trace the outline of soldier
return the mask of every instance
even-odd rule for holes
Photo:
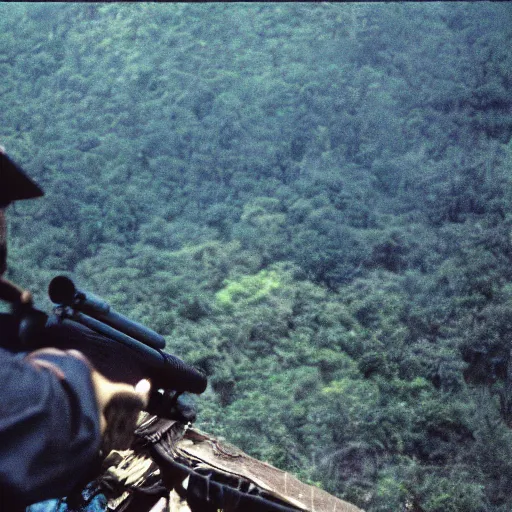
[[[112,382],[99,373],[82,353],[74,350],[65,351],[52,348],[45,348],[29,353],[14,353],[15,346],[19,344],[17,319],[15,314],[0,314],[0,510],[12,511],[35,502],[55,497],[65,496],[77,486],[87,480],[89,470],[99,459],[102,437],[109,434],[110,418],[116,417],[116,429],[120,428],[119,415],[134,418],[134,412],[145,407],[148,399],[148,390],[138,391],[128,384]],[[7,250],[5,210],[12,201],[39,197],[43,195],[41,188],[28,177],[22,169],[7,156],[4,149],[0,146],[0,298],[15,307],[31,306],[32,294],[5,279]],[[112,403],[118,408],[119,414],[112,414]],[[124,427],[132,430],[135,426],[127,421]],[[45,346],[51,347],[51,340],[46,340]]]

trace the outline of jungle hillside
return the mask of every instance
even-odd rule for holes
[[[48,311],[47,285],[59,273],[109,301],[115,309],[165,335],[167,349],[208,374],[209,389],[198,400],[198,427],[371,512],[506,512],[512,508],[512,92],[512,5],[506,2],[302,3],[18,3],[0,3],[0,143],[47,192],[43,200],[16,203],[9,208],[9,278],[34,292],[36,305]]]

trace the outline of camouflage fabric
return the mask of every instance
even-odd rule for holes
[[[175,420],[162,419],[142,413],[131,449],[124,451],[112,451],[104,462],[101,475],[78,495],[61,500],[51,500],[28,507],[27,512],[235,512],[363,512],[357,507],[330,495],[321,489],[302,483],[290,474],[249,456],[234,446]]]
[[[105,470],[100,479],[102,485],[107,491],[109,511],[128,512],[147,510],[152,512],[169,511],[191,512],[226,511],[272,511],[291,512],[295,511],[326,512],[362,512],[359,508],[332,496],[320,489],[303,483],[288,473],[253,458],[231,445],[193,428],[189,428],[176,421],[157,418],[146,415],[137,430],[133,449],[123,452],[112,452],[107,459]]]

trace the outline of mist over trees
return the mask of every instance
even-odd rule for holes
[[[37,305],[50,309],[45,290],[52,276],[64,273],[120,310],[165,335],[169,350],[206,371],[211,385],[199,401],[199,427],[370,511],[464,512],[507,511],[512,505],[512,398],[510,360],[512,317],[512,143],[512,7],[507,3],[322,3],[176,3],[0,4],[0,57],[2,118],[0,142],[46,190],[45,199],[10,207],[9,277],[35,292]]]

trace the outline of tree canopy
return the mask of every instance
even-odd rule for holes
[[[2,119],[0,141],[46,191],[45,199],[10,207],[9,277],[33,291],[38,305],[50,309],[45,290],[52,276],[65,273],[124,313],[164,334],[169,350],[206,371],[211,385],[199,400],[199,426],[372,512],[404,509],[425,512],[509,510],[512,505],[512,402],[510,364],[512,277],[512,99],[512,6],[500,2],[368,3],[30,3],[0,3],[0,55]]]

